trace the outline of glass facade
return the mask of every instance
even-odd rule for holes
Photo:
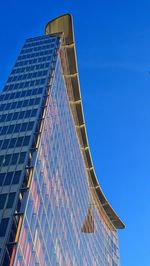
[[[68,58],[75,58],[71,50],[66,52],[62,33],[58,33],[27,39],[16,62],[0,97],[0,265],[29,266],[53,266],[57,265],[64,266],[80,265],[99,266],[119,266],[117,229],[123,225],[109,205],[92,175],[93,169],[88,151],[87,141],[84,137],[84,120],[82,113],[80,94],[72,88],[77,84],[77,79],[69,80],[77,76],[73,73],[76,67],[73,63],[68,66]],[[78,104],[75,108],[72,99]],[[66,68],[69,74],[64,73]],[[84,144],[81,145],[81,138]]]
[[[13,260],[13,256],[19,236],[19,231],[22,223],[24,211],[24,206],[27,199],[28,191],[30,187],[31,171],[33,167],[33,163],[38,147],[39,136],[44,117],[45,107],[49,90],[48,84],[52,75],[53,69],[56,63],[57,53],[60,43],[59,37],[42,36],[32,39],[28,39],[25,43],[2,92],[0,96],[0,257],[1,265],[10,265]]]
[[[117,237],[115,231],[111,231],[104,221],[102,215],[92,201],[88,185],[88,181],[83,159],[81,153],[70,109],[59,58],[58,58],[55,71],[55,75],[49,98],[46,115],[42,132],[37,156],[34,168],[32,180],[22,228],[15,261],[14,265],[18,266],[23,265],[104,265],[118,265],[118,258]]]

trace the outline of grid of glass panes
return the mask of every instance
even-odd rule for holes
[[[34,265],[49,266],[61,265],[66,266],[79,265],[116,266],[119,264],[118,255],[118,248],[116,230],[112,231],[105,221],[109,222],[105,214],[99,212],[98,208],[94,204],[93,208],[94,218],[94,233],[83,233],[81,229],[86,216],[89,205],[92,203],[89,191],[86,172],[84,164],[76,134],[67,96],[60,63],[59,58],[55,72],[55,77],[51,91],[48,105],[35,166],[25,214],[14,264],[16,266]]]
[[[47,85],[50,77],[51,67],[57,49],[59,45],[59,40],[57,37],[43,36],[30,39],[26,41],[17,60],[2,92],[0,96],[0,250],[4,248],[6,239],[9,232],[8,224],[11,223],[10,219],[13,214],[15,202],[17,201],[17,193],[21,184],[21,175],[23,178],[23,175],[25,164],[32,141],[33,135],[43,102],[47,88]]]

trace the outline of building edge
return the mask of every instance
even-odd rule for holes
[[[62,63],[64,79],[66,84],[67,92],[75,126],[81,151],[83,155],[85,165],[88,177],[89,177],[89,187],[91,194],[99,208],[103,210],[107,217],[115,228],[116,229],[124,229],[125,225],[124,224],[113,209],[106,198],[99,184],[95,171],[93,164],[89,146],[88,141],[83,110],[80,89],[79,78],[77,64],[75,44],[74,37],[73,22],[71,14],[65,14],[58,17],[48,22],[45,28],[45,35],[57,34],[61,34],[62,38],[62,47],[60,52]],[[67,61],[67,67],[66,63]]]

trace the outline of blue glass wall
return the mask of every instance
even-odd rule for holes
[[[29,181],[31,169],[31,163],[34,159],[38,139],[38,135],[43,119],[43,115],[48,92],[48,88],[49,78],[52,73],[56,60],[57,51],[59,46],[59,38],[46,36],[42,36],[37,38],[29,39],[26,41],[7,81],[3,91],[0,96],[0,265],[2,265],[2,260],[5,266],[10,265],[11,256],[14,254],[14,250],[19,236],[18,228],[21,227],[21,219],[23,215],[23,206],[25,203],[29,187]]]
[[[75,129],[62,72],[59,55],[58,57],[54,77],[51,77],[52,83],[50,91],[49,99],[47,103],[46,116],[44,122],[37,154],[34,166],[33,174],[26,207],[14,264],[15,266],[32,265],[53,265],[65,265],[63,266],[82,265],[115,266],[119,265],[118,252],[118,247],[116,231],[112,226],[103,210],[91,194],[91,190],[89,186],[88,178]]]

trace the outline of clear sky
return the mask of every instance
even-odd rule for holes
[[[149,73],[150,67],[150,0],[91,0],[21,0],[6,0],[0,2],[0,88],[3,88],[4,83],[26,38],[43,34],[45,24],[51,19],[64,13],[72,13],[74,20],[75,36],[82,96],[89,141],[97,176],[107,198],[126,225],[126,229],[119,232],[121,266],[150,266],[150,77]]]

